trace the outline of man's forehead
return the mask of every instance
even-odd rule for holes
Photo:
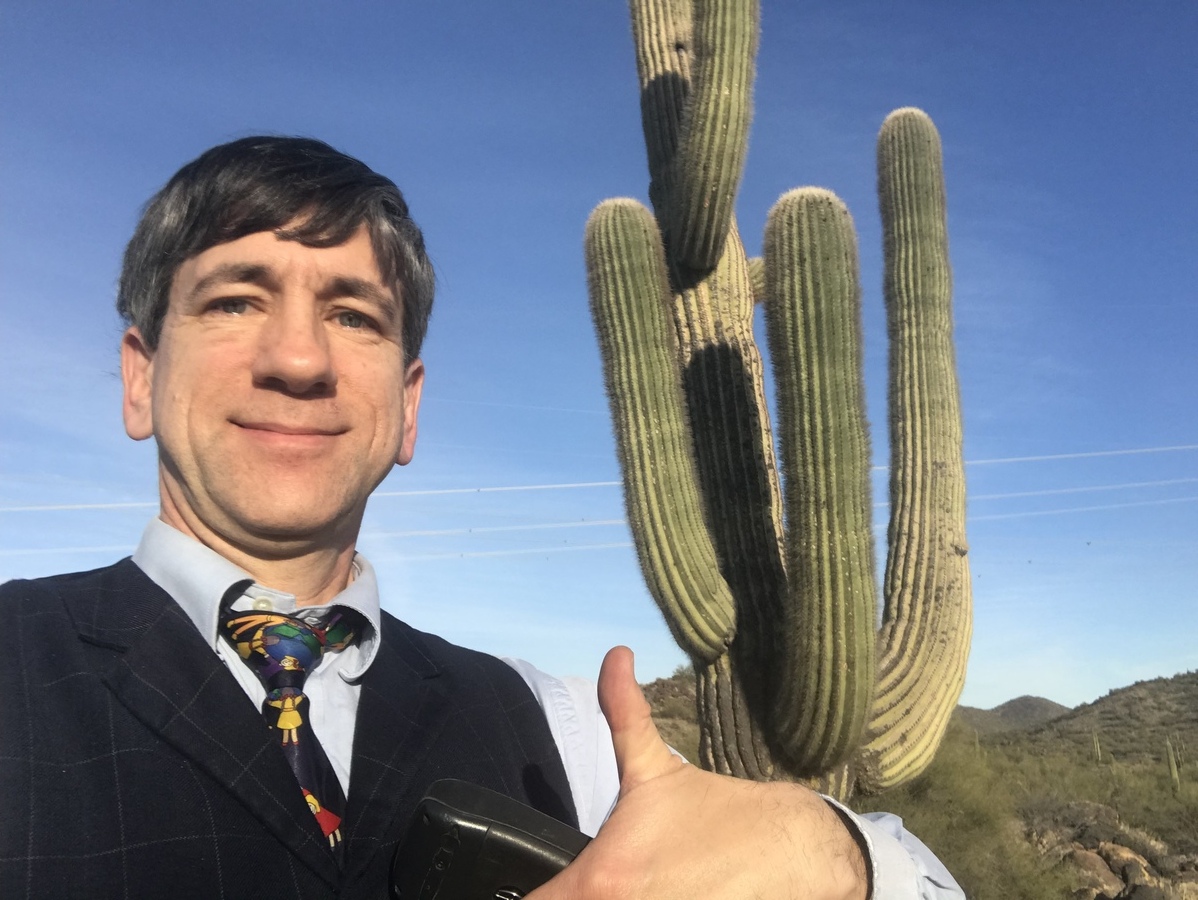
[[[396,302],[397,285],[391,284],[381,270],[368,229],[362,224],[345,242],[329,246],[313,246],[278,231],[260,231],[212,246],[185,260],[176,271],[172,280],[172,289],[181,288],[189,293],[217,284],[254,283],[266,286],[295,272],[338,284],[350,286],[367,282]]]

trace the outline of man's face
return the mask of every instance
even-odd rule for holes
[[[126,430],[137,440],[154,435],[158,444],[163,517],[171,524],[209,544],[226,542],[254,554],[286,554],[330,546],[353,545],[368,495],[395,463],[406,464],[412,458],[424,368],[419,360],[404,365],[400,305],[380,273],[364,226],[346,244],[316,249],[263,232],[213,247],[184,262],[173,277],[168,309],[157,350],[149,352],[136,329],[127,331],[122,347]]]

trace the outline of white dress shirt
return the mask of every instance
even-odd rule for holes
[[[218,631],[218,618],[225,596],[236,588],[232,609],[298,613],[295,596],[257,584],[245,571],[156,517],[147,526],[132,560],[179,604],[217,655],[222,659],[257,709],[267,695],[259,679]],[[593,682],[576,678],[557,679],[520,660],[504,659],[529,685],[543,710],[565,768],[581,830],[594,837],[618,799],[619,781],[609,728],[601,712]],[[346,589],[322,607],[303,607],[303,614],[338,606],[353,608],[367,623],[358,641],[339,652],[325,655],[305,680],[310,722],[348,798],[354,730],[361,680],[377,654],[382,614],[374,568],[358,553],[353,560],[353,579]],[[863,838],[873,878],[873,900],[964,900],[963,891],[931,851],[903,828],[901,818],[883,813],[859,815],[828,798],[844,812]]]

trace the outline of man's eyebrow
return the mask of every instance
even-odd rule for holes
[[[227,263],[218,266],[197,281],[188,295],[193,298],[202,294],[215,286],[233,284],[253,284],[268,288],[273,286],[276,280],[269,267],[261,264],[245,263]]]
[[[352,298],[366,301],[374,306],[393,324],[399,320],[399,306],[392,292],[372,281],[352,276],[334,276],[321,292],[322,298],[328,299],[337,298]]]

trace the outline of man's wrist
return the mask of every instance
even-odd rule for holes
[[[851,846],[847,845],[849,870],[855,883],[846,897],[852,900],[871,900],[873,896],[873,863],[869,842],[863,830],[858,826],[857,821],[844,807],[829,798],[825,797],[829,807],[837,816],[851,840]]]

